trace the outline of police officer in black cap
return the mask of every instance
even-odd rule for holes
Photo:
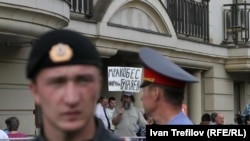
[[[26,72],[27,77],[30,81],[30,89],[35,102],[41,109],[42,117],[41,134],[34,140],[39,141],[81,141],[85,140],[98,141],[117,141],[122,139],[112,134],[104,128],[104,126],[102,122],[94,116],[95,107],[101,91],[102,83],[102,74],[101,76],[102,62],[94,45],[85,37],[73,31],[60,29],[62,30],[57,30],[51,31],[41,36],[35,43],[29,56]]]
[[[154,50],[146,47],[145,47],[140,50],[139,55],[141,61],[144,67],[144,75],[143,80],[145,81],[141,84],[141,88],[143,88],[143,94],[141,99],[143,103],[144,109],[146,114],[152,115],[157,124],[167,124],[172,125],[187,124],[194,124],[182,111],[182,104],[184,97],[184,91],[186,83],[197,82],[197,79],[172,62],[168,59]]]

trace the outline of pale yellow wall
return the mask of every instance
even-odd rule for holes
[[[224,69],[223,65],[215,64],[214,67],[204,73],[205,74],[204,83],[204,112],[212,113],[213,112],[220,112],[224,114],[225,118],[225,124],[230,124],[234,123],[234,98],[233,93],[234,95],[233,86],[233,81],[227,74]]]
[[[28,82],[25,76],[25,58],[30,47],[0,47],[0,57],[1,55],[0,62],[0,129],[5,129],[6,127],[5,123],[5,119],[11,116],[15,116],[19,118],[20,124],[19,131],[23,132],[29,135],[33,135],[35,130],[35,121],[33,113],[34,107],[34,103],[28,88]]]

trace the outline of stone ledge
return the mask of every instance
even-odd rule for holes
[[[36,37],[45,32],[52,29],[59,29],[68,26],[70,14],[70,9],[68,5],[68,4],[63,1],[62,0],[60,5],[62,5],[63,6],[62,11],[58,11],[58,13],[56,13],[45,8],[43,9],[35,7],[25,7],[21,5],[17,5],[5,3],[0,3],[0,29],[3,34],[12,34],[16,36]],[[55,4],[59,3],[59,1],[57,2],[51,4]]]

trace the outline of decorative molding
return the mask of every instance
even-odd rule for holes
[[[17,36],[28,37],[36,37],[45,32],[52,29],[59,29],[67,26],[69,22],[69,14],[70,9],[65,6],[61,9],[66,12],[58,13],[54,13],[57,11],[50,11],[47,9],[41,9],[41,7],[37,8],[38,7],[25,7],[21,5],[18,5],[3,3],[0,2],[0,27],[1,33],[6,34]],[[67,5],[64,1],[61,1],[61,3],[65,3]],[[67,14],[68,12],[68,15],[64,15]]]

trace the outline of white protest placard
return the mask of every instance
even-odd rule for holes
[[[134,92],[138,92],[140,91],[140,87],[142,74],[142,68],[134,67],[127,67],[111,66],[113,67],[108,67],[108,90],[111,91],[123,91]]]

